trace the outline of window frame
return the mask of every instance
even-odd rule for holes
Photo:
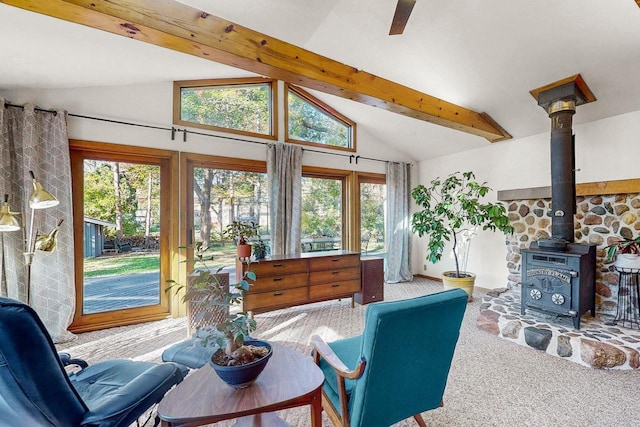
[[[298,87],[285,82],[284,87],[284,122],[285,142],[293,143],[303,145],[319,147],[336,150],[352,152],[357,152],[356,141],[357,123],[350,119],[304,90]],[[314,142],[305,141],[292,138],[289,134],[289,93],[290,91],[307,102],[319,109],[332,118],[350,128],[349,137],[349,147],[343,147]]]
[[[352,172],[344,170],[326,168],[309,166],[302,166],[302,177],[311,178],[329,179],[340,180],[342,187],[341,213],[342,231],[342,250],[354,250],[351,238],[348,237],[352,235],[353,220],[350,215],[353,210],[351,201],[352,197],[351,190]]]
[[[270,79],[259,77],[253,78],[208,79],[196,80],[173,81],[173,124],[209,130],[273,140],[278,140],[278,87],[276,79]],[[264,134],[198,123],[187,121],[181,119],[181,90],[184,88],[202,88],[220,86],[234,86],[263,85],[268,84],[270,88],[270,130],[269,134]]]

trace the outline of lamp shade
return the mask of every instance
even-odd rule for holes
[[[33,187],[33,191],[29,198],[29,207],[33,209],[44,209],[58,205],[59,201],[50,193],[43,189],[42,185],[36,180],[34,175],[32,171],[29,171],[32,178]]]
[[[5,199],[0,209],[0,232],[15,231],[19,230],[21,227],[19,222],[16,216],[19,213],[15,212],[11,212],[9,207],[8,200],[8,195],[5,195]]]

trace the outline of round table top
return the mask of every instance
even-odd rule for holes
[[[174,423],[213,422],[282,409],[289,406],[289,404],[313,395],[323,385],[324,375],[310,357],[291,349],[272,342],[273,354],[263,372],[252,385],[244,389],[235,389],[223,382],[208,363],[189,375],[163,398],[158,407],[157,413],[162,420]]]

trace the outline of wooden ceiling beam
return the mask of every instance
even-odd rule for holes
[[[492,142],[510,139],[510,135],[486,114],[473,111],[366,72],[241,26],[172,0],[0,0],[0,2],[27,10],[117,34],[220,63],[362,103],[421,120],[483,137]]]

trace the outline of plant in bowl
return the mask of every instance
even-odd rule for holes
[[[243,298],[250,285],[248,280],[256,280],[254,271],[246,271],[241,279],[235,284],[230,286],[220,281],[217,274],[221,269],[210,269],[207,264],[213,261],[213,255],[208,252],[208,248],[200,243],[196,243],[193,262],[201,266],[193,273],[182,299],[196,305],[201,316],[211,316],[222,309],[228,310],[225,319],[198,327],[194,336],[200,339],[201,345],[212,349],[210,364],[222,379],[233,387],[242,388],[249,386],[262,371],[272,353],[270,343],[253,339],[249,336],[256,328],[256,322],[248,313],[240,310]],[[185,288],[173,281],[168,281],[179,291]]]
[[[440,261],[446,242],[452,241],[456,270],[443,272],[443,282],[446,288],[459,287],[465,290],[471,300],[475,278],[475,274],[461,270],[460,266],[458,245],[465,234],[472,236],[476,228],[493,231],[499,230],[505,233],[513,233],[513,228],[506,213],[506,208],[501,204],[481,201],[491,189],[486,182],[478,183],[473,172],[455,172],[444,179],[438,178],[432,180],[428,186],[419,185],[412,190],[412,197],[421,209],[412,215],[412,229],[421,237],[426,235],[428,239],[426,259],[435,264]]]
[[[606,253],[605,262],[612,262],[615,258],[615,265],[619,268],[623,268],[640,269],[640,235],[634,239],[623,238],[605,247]]]
[[[226,226],[223,234],[228,238],[233,239],[237,245],[238,257],[244,259],[251,256],[251,245],[249,245],[249,239],[259,236],[259,225],[252,221],[246,222],[235,220]]]

